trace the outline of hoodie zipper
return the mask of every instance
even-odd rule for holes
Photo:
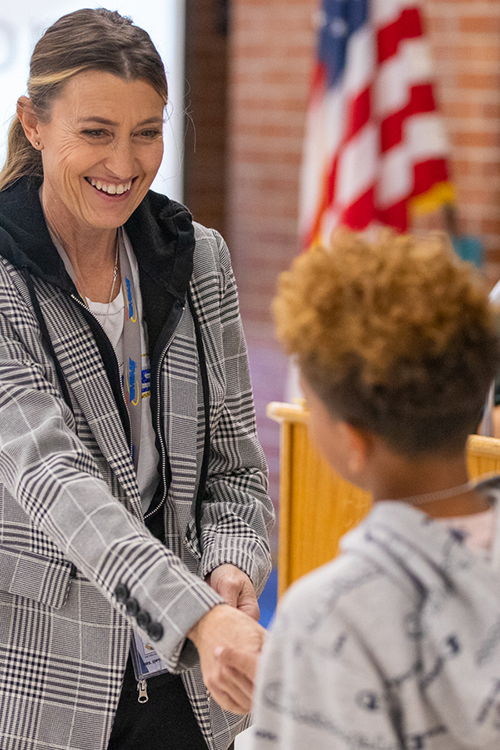
[[[148,680],[144,679],[137,682],[137,689],[139,693],[138,698],[138,703],[146,703],[149,699],[147,689],[147,681]]]
[[[155,374],[155,382],[157,398],[156,418],[157,420],[156,431],[158,435],[161,452],[160,458],[163,466],[163,493],[160,502],[155,508],[144,515],[145,520],[156,513],[165,501],[167,495],[166,466],[167,457],[165,445],[161,428],[161,400],[160,381],[161,369],[164,357],[174,337],[180,323],[185,308],[183,306],[177,322],[164,345],[159,356],[158,363]],[[137,682],[138,698],[138,703],[144,703],[148,702],[149,698],[147,690],[147,680],[143,679]]]
[[[166,481],[166,470],[167,456],[163,433],[161,427],[161,394],[160,381],[161,369],[166,352],[170,346],[178,328],[185,310],[185,306],[182,306],[178,319],[166,342],[162,348],[159,358],[155,374],[156,400],[156,424],[154,426],[158,435],[161,452],[160,458],[164,469],[163,483],[164,487],[161,499],[157,506],[151,511],[145,514],[145,520],[155,514],[165,501],[168,490]]]

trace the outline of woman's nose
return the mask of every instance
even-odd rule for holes
[[[106,167],[117,177],[126,179],[133,176],[134,168],[134,160],[133,146],[128,139],[116,141],[106,159]]]

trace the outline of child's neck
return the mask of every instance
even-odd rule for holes
[[[412,505],[419,508],[432,517],[464,516],[484,511],[490,507],[486,498],[480,493],[465,487],[469,479],[465,453],[454,456],[439,456],[412,458],[404,457],[387,450],[380,453],[374,467],[370,483],[374,502],[385,500],[407,500]],[[432,494],[445,490],[453,490],[455,487],[458,491],[450,497],[432,499]]]

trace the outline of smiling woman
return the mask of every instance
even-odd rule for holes
[[[256,599],[271,568],[267,530],[272,520],[264,458],[256,436],[246,351],[228,250],[220,235],[195,223],[185,207],[149,190],[163,154],[162,128],[167,86],[163,65],[147,33],[115,12],[85,9],[59,19],[35,45],[26,96],[20,98],[10,133],[7,161],[0,175],[0,644],[0,746],[18,750],[133,750],[145,744],[150,750],[225,750],[247,722],[256,662],[263,640]]]

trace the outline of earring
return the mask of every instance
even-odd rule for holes
[[[40,146],[40,141],[36,141],[35,144],[35,148],[37,148],[37,150]]]

